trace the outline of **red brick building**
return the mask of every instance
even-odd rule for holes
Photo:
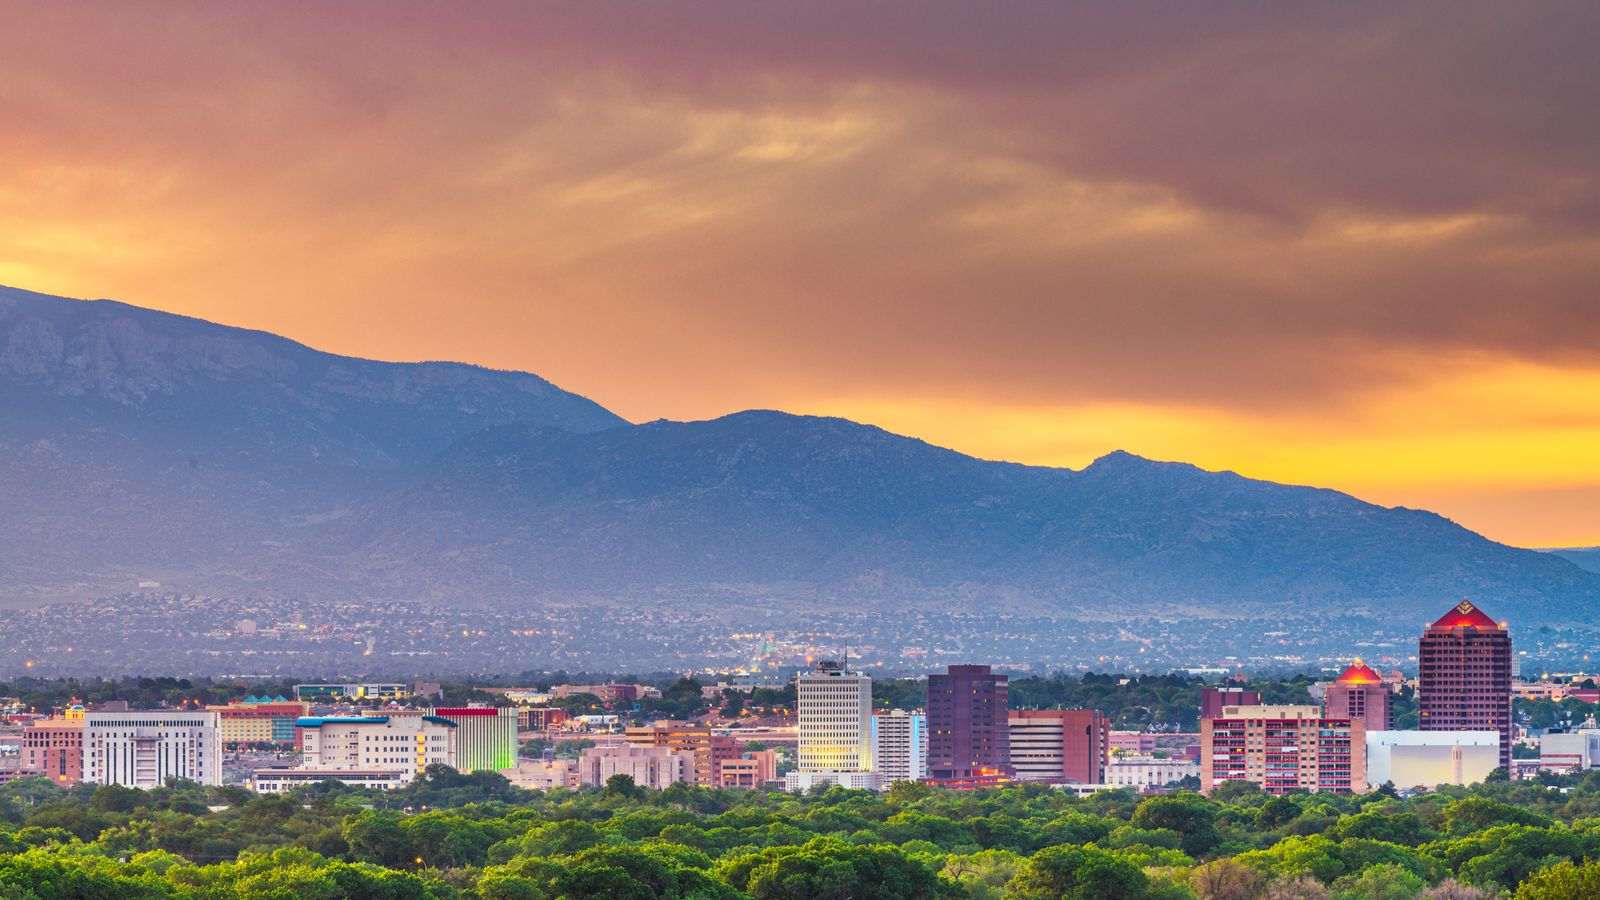
[[[956,665],[947,667],[947,673],[930,675],[927,684],[928,781],[952,787],[980,787],[1008,781],[1013,773],[1010,754],[1008,712],[1008,677],[991,673],[989,665]]]
[[[1017,779],[1055,783],[1103,784],[1110,753],[1110,721],[1098,710],[1011,710],[1008,715],[1010,762]]]

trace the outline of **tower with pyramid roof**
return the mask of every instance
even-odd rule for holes
[[[1378,673],[1357,658],[1326,691],[1324,698],[1325,718],[1360,720],[1364,721],[1367,732],[1393,730],[1393,698],[1391,692]]]
[[[1500,766],[1510,771],[1513,735],[1511,705],[1512,640],[1505,625],[1496,621],[1465,599],[1426,629],[1419,644],[1419,729],[1427,731],[1497,731],[1500,735]]]

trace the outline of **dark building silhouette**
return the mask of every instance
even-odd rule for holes
[[[1419,644],[1419,729],[1427,731],[1494,730],[1500,733],[1500,765],[1509,771],[1511,763],[1512,728],[1511,701],[1512,644],[1508,629],[1465,600],[1426,629]]]
[[[987,665],[949,665],[946,674],[929,675],[927,690],[928,780],[951,787],[981,787],[1008,780],[1012,774],[1008,727],[1008,676],[993,674]]]
[[[1324,698],[1324,714],[1327,718],[1363,720],[1367,732],[1393,730],[1392,692],[1379,674],[1357,659],[1326,691]]]

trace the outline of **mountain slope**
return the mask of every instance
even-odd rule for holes
[[[180,591],[336,599],[383,598],[505,605],[570,600],[630,601],[693,605],[778,601],[802,617],[838,604],[886,611],[906,605],[1109,617],[1154,612],[1204,615],[1294,611],[1315,617],[1362,611],[1421,622],[1464,593],[1521,624],[1575,622],[1600,613],[1600,577],[1557,556],[1498,545],[1426,511],[1381,508],[1334,491],[1280,485],[1114,452],[1080,472],[984,461],[849,421],[752,411],[705,422],[656,422],[635,426],[534,376],[446,363],[393,364],[331,356],[278,337],[102,301],[82,302],[0,288],[0,604],[105,595],[149,579]]]
[[[0,602],[121,589],[142,578],[180,578],[298,539],[301,532],[371,501],[398,471],[427,459],[462,436],[489,425],[525,420],[578,431],[627,424],[596,404],[525,373],[499,372],[453,363],[395,364],[335,356],[271,335],[105,301],[76,301],[0,287],[0,523],[9,539],[0,543]]]
[[[1010,603],[1063,612],[1280,609],[1288,603],[1424,617],[1444,600],[1468,594],[1546,621],[1600,607],[1600,579],[1558,559],[1493,543],[1429,512],[1377,507],[1338,492],[1280,485],[1115,452],[1080,472],[982,461],[847,421],[749,411],[709,422],[662,422],[586,435],[513,424],[473,434],[418,471],[414,481],[347,525],[325,563],[335,569],[366,566],[361,584],[417,584],[425,571],[450,583],[472,583],[484,597],[585,593],[642,597],[724,590],[781,593],[847,603]]]
[[[1551,549],[1542,551],[1566,560],[1587,571],[1600,573],[1600,547],[1586,547],[1584,548],[1565,548]]]

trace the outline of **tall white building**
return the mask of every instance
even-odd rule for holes
[[[870,772],[872,768],[871,717],[871,680],[869,676],[849,671],[842,663],[823,661],[813,672],[797,676],[798,751],[796,768],[801,772]]]
[[[872,768],[880,787],[886,789],[897,782],[922,780],[927,774],[927,732],[923,715],[902,710],[895,710],[872,715]]]
[[[151,712],[90,712],[85,714],[83,727],[84,781],[96,784],[117,784],[127,787],[147,789],[161,786],[169,778],[181,778],[209,785],[221,785],[221,759],[220,716],[216,711],[198,712],[155,711]]]
[[[466,706],[429,708],[428,713],[457,725],[454,767],[464,774],[479,771],[499,771],[516,765],[518,746],[518,713],[515,707]]]

